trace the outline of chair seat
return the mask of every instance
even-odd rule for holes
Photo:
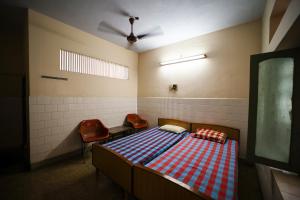
[[[83,142],[86,143],[98,141],[104,140],[109,138],[109,135],[105,135],[93,134],[84,134],[82,138]]]
[[[147,126],[147,123],[143,123],[138,122],[134,123],[133,122],[133,127],[137,129],[146,128],[147,128],[148,124]]]

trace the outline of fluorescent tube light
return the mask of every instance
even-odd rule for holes
[[[181,58],[167,61],[160,62],[160,64],[161,66],[174,64],[179,63],[191,61],[205,58],[207,57],[206,54],[198,54],[200,55],[196,55],[188,57]]]

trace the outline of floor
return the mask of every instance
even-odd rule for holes
[[[74,200],[84,200],[93,199],[102,200],[109,199],[113,200],[122,199],[123,197],[122,189],[107,178],[101,174],[96,178],[95,174],[95,169],[91,163],[91,154],[87,154],[85,158],[76,158],[29,172],[5,175],[1,175],[0,180],[0,199],[19,200],[32,199],[36,200],[45,199],[58,200],[62,199],[65,200],[69,199]],[[260,191],[255,168],[242,163],[239,163],[239,200],[262,199]]]

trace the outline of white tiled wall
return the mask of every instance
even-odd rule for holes
[[[157,98],[153,97],[129,98],[125,97],[121,98],[117,97],[60,97],[30,96],[30,138],[31,162],[34,163],[72,151],[76,150],[81,148],[79,135],[76,128],[81,120],[95,118],[100,119],[108,128],[122,124],[127,113],[138,113],[148,120],[151,126],[157,125],[157,118],[162,117],[179,119],[194,122],[198,122],[218,124],[234,127],[241,130],[240,156],[245,158],[246,152],[247,129],[248,109],[248,99],[223,99],[189,98]]]
[[[217,124],[228,126],[240,129],[241,133],[240,146],[240,156],[245,158],[246,152],[247,135],[248,107],[248,99],[241,98],[243,99],[202,98],[171,98],[149,97],[139,97],[138,100],[138,113],[150,122],[150,126],[157,126],[157,119],[160,117],[167,118],[171,118],[183,120],[191,122],[197,122]]]
[[[76,128],[81,120],[88,119],[100,119],[107,127],[111,127],[121,125],[127,113],[137,113],[137,98],[117,97],[64,97],[30,96],[30,144],[31,163],[35,163],[56,156],[76,150],[81,148],[80,138]]]

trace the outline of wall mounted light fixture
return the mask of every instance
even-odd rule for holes
[[[173,84],[169,86],[169,90],[175,92],[179,89],[178,88],[177,84]]]
[[[161,67],[162,66],[174,64],[185,62],[196,60],[205,58],[207,57],[206,54],[201,54],[197,55],[186,57],[181,58],[167,61],[160,62]]]

